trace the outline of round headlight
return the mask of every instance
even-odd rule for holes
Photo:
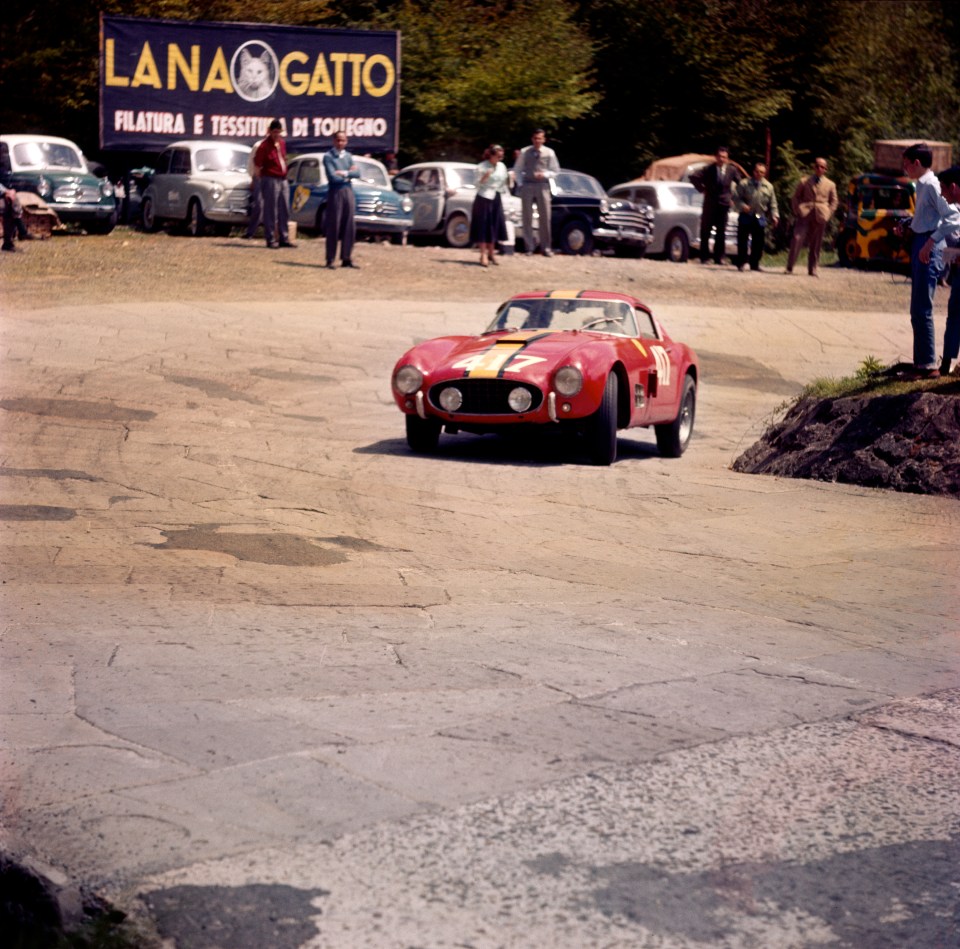
[[[44,176],[38,177],[37,186],[38,194],[45,199],[49,198],[52,194],[53,189],[50,180]]]
[[[439,401],[442,408],[449,412],[455,412],[460,408],[463,402],[462,392],[454,386],[448,386],[441,391],[439,395]]]
[[[532,404],[533,398],[529,390],[521,387],[516,387],[508,394],[508,404],[515,412],[520,413],[526,412]]]
[[[394,379],[394,386],[402,394],[411,394],[417,391],[421,387],[423,380],[423,375],[417,368],[411,365],[405,365],[398,370]]]
[[[223,187],[219,184],[214,184],[210,192],[211,198],[214,202],[218,202],[222,197],[224,193]]]
[[[410,197],[405,195],[401,201],[401,207],[404,212],[407,213],[411,212],[413,209],[413,203]]]
[[[101,194],[105,197],[112,197],[115,193],[114,187],[111,182],[105,180],[101,182],[100,187]]]
[[[564,396],[569,397],[576,395],[581,390],[583,382],[582,374],[579,369],[573,366],[566,366],[559,369],[555,376],[554,383],[557,392]]]

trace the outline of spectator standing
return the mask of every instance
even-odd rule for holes
[[[803,247],[808,246],[808,272],[810,276],[817,277],[822,242],[827,224],[837,210],[838,196],[835,183],[826,177],[828,165],[825,158],[815,158],[812,174],[801,179],[792,196],[791,205],[795,218],[794,228],[788,253],[786,273],[792,274],[797,260]]]
[[[250,192],[250,205],[248,223],[243,239],[253,239],[262,220],[263,210],[263,200],[260,186],[259,173],[256,163],[256,158],[259,148],[267,138],[256,143],[251,150],[248,160],[247,171],[251,178]]]
[[[326,268],[335,269],[338,242],[340,247],[341,263],[343,267],[359,269],[352,259],[352,255],[355,238],[355,200],[351,180],[360,177],[359,171],[350,152],[346,150],[348,140],[345,132],[336,132],[333,137],[333,148],[324,155],[323,161],[328,183],[327,203],[324,214],[324,222],[326,238]]]
[[[939,208],[940,190],[939,180],[932,170],[932,150],[923,142],[908,147],[903,153],[903,173],[916,183],[915,211],[912,222],[913,238],[911,248],[911,289],[910,314],[913,331],[913,368],[911,378],[938,378],[940,373],[936,360],[933,308],[934,296],[941,273],[943,240],[933,241],[926,253],[922,253],[941,220]]]
[[[545,145],[546,135],[543,129],[536,129],[531,136],[531,144],[520,151],[514,170],[522,204],[522,218],[526,256],[532,255],[536,246],[533,237],[533,209],[536,204],[539,217],[539,247],[544,256],[553,256],[551,222],[552,207],[551,180],[561,171],[555,151]]]
[[[753,167],[752,175],[736,184],[734,204],[738,212],[738,270],[743,271],[748,261],[752,271],[758,271],[765,244],[767,222],[776,227],[779,221],[778,205],[774,188],[766,178],[767,167],[763,162],[756,162]]]
[[[956,165],[938,175],[941,193],[938,197],[939,224],[929,237],[919,252],[921,262],[927,263],[936,246],[943,240],[948,248],[947,253],[953,257],[950,266],[952,277],[947,309],[947,317],[940,371],[942,375],[950,374],[960,353],[960,279],[956,257],[960,254],[960,167]]]
[[[15,190],[4,186],[0,183],[0,201],[2,201],[2,213],[3,233],[2,250],[8,252],[16,252],[14,241],[14,232],[23,227],[22,218],[22,209]]]
[[[506,240],[506,226],[502,203],[502,195],[508,193],[508,172],[503,161],[504,149],[498,145],[490,145],[485,151],[483,160],[478,166],[477,191],[471,214],[471,240],[480,250],[480,265],[486,267],[490,264],[497,265],[496,246],[497,242]]]
[[[384,156],[384,164],[390,177],[392,177],[398,173],[399,169],[399,163],[395,151],[389,149]]]
[[[729,160],[729,150],[722,146],[716,150],[714,162],[691,175],[690,181],[704,197],[700,226],[700,264],[706,264],[710,256],[709,244],[711,233],[714,233],[713,261],[718,265],[722,264],[725,247],[725,238],[728,216],[733,200],[733,190],[742,175]]]
[[[288,193],[286,147],[282,132],[282,124],[277,118],[270,122],[268,136],[257,146],[255,161],[263,205],[263,220],[266,243],[269,248],[293,246],[288,237],[289,221],[289,198]]]

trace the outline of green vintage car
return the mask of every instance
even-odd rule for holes
[[[0,134],[0,183],[19,191],[35,192],[54,210],[62,222],[80,224],[88,233],[106,234],[113,230],[117,222],[117,204],[113,186],[108,180],[94,174],[78,146],[69,140],[53,136],[25,134]]]
[[[837,248],[839,259],[847,265],[870,264],[901,267],[910,265],[910,233],[906,228],[913,216],[915,197],[915,185],[907,178],[871,173],[854,177],[849,183],[847,207],[842,231],[838,239]]]

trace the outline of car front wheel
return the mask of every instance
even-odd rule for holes
[[[615,461],[617,449],[617,410],[618,380],[615,373],[611,372],[607,378],[600,406],[589,420],[587,431],[588,454],[593,464],[600,466],[609,466]]]
[[[115,210],[108,218],[92,222],[85,225],[85,229],[91,234],[104,235],[111,233],[114,229],[117,223],[117,213]]]
[[[155,213],[154,201],[151,196],[147,196],[142,199],[141,208],[141,220],[144,231],[152,233],[159,229],[159,222]]]
[[[560,249],[564,254],[575,255],[589,255],[593,249],[593,238],[590,224],[585,220],[577,218],[567,222],[562,228],[559,243]]]
[[[692,435],[695,417],[696,401],[696,384],[689,374],[685,376],[678,414],[672,422],[654,426],[658,448],[661,454],[666,457],[680,457],[686,449]]]
[[[406,437],[409,448],[416,453],[430,453],[435,452],[438,446],[441,424],[434,419],[423,419],[416,415],[405,415],[406,423]]]
[[[687,261],[689,257],[689,242],[685,233],[679,229],[674,229],[668,234],[666,242],[667,257],[670,261],[679,263]]]
[[[458,212],[451,215],[447,222],[445,229],[445,238],[448,245],[454,248],[463,249],[469,247],[470,243],[470,222],[465,214]]]
[[[189,235],[193,237],[202,237],[206,230],[207,222],[200,205],[198,199],[192,199],[189,205],[186,223],[186,230]]]

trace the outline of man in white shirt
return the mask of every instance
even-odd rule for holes
[[[938,203],[940,192],[939,181],[931,169],[933,158],[931,149],[923,142],[908,147],[903,154],[903,173],[916,183],[915,209],[911,227],[914,233],[911,249],[911,273],[912,281],[910,314],[913,331],[913,369],[909,376],[915,379],[938,378],[940,373],[936,359],[933,308],[934,296],[942,268],[941,254],[943,241],[934,242],[928,253],[922,256],[921,252],[940,222]]]
[[[934,250],[941,242],[945,242],[944,261],[950,265],[952,277],[940,372],[945,375],[951,373],[960,353],[960,273],[956,260],[960,255],[960,166],[954,166],[938,175],[941,192],[938,197],[937,208],[940,218],[939,224],[926,240],[919,253],[922,262],[928,262]]]

